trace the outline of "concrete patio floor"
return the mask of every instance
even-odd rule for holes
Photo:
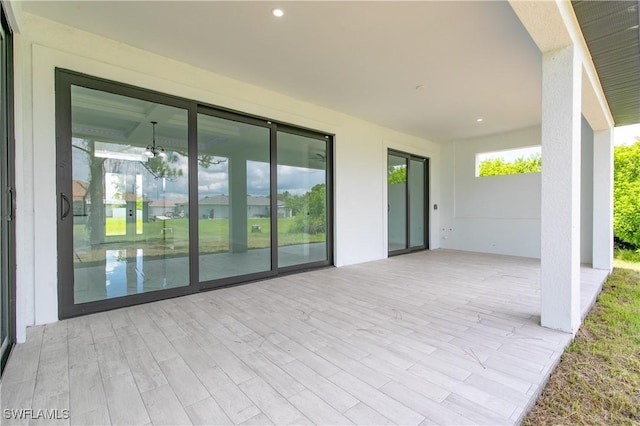
[[[71,319],[28,329],[27,343],[15,346],[1,383],[3,424],[424,424],[517,424],[533,402],[572,336],[540,327],[539,260],[444,250],[433,250],[347,267],[326,269]],[[592,303],[607,273],[582,267],[582,305],[584,314]],[[65,420],[7,419],[7,409],[49,410]]]

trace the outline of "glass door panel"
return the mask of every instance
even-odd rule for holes
[[[9,302],[9,296],[10,276],[9,272],[11,261],[10,255],[13,251],[9,236],[9,219],[12,214],[12,205],[11,194],[8,190],[10,185],[9,172],[11,157],[9,150],[7,110],[6,57],[6,40],[4,31],[0,30],[0,375],[3,367],[2,363],[9,348],[9,317],[11,309]]]
[[[425,160],[410,159],[410,165],[408,174],[410,211],[409,221],[410,225],[410,247],[412,248],[425,246],[425,179]]]
[[[388,251],[391,252],[407,249],[407,159],[398,155],[388,154]]]
[[[199,278],[201,282],[271,271],[270,132],[269,128],[207,115],[198,114],[198,198]]]
[[[326,233],[327,225],[327,140],[307,137],[280,131],[277,134],[277,163],[278,267],[286,267],[328,260],[328,253]]]
[[[64,197],[63,203],[73,216],[73,240],[74,304],[79,304],[189,285],[188,152],[187,110],[78,86],[71,86],[72,150],[72,193]]]

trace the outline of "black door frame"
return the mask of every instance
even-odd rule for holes
[[[274,124],[269,121],[234,113],[203,105],[199,105],[196,113],[208,116],[269,129],[269,140],[270,160],[272,163],[275,156],[275,139]],[[271,255],[271,270],[241,275],[237,275],[214,280],[202,281],[199,280],[199,273],[195,276],[200,290],[209,290],[252,281],[274,277],[277,275],[277,254],[272,248]],[[270,247],[273,248],[276,241],[277,217],[272,214],[270,224],[272,232],[271,231]],[[193,221],[195,248],[199,261],[198,242],[199,235],[198,230],[198,215],[196,214],[196,220]],[[194,201],[194,205],[190,205],[190,211],[194,211],[199,212],[198,207],[198,201],[197,184],[195,196],[189,199]],[[270,194],[276,194],[274,189],[275,183],[273,177],[270,182]],[[271,196],[271,211],[273,214],[273,202],[275,197]]]
[[[189,115],[193,114],[193,105],[184,100],[125,85],[115,85],[104,80],[56,69],[56,110],[57,218],[58,288],[58,318],[65,318],[158,300],[158,294],[162,294],[163,299],[193,293],[191,285],[154,292],[135,294],[120,298],[106,299],[74,305],[73,225],[73,214],[70,215],[72,194],[72,148],[71,103],[71,86],[78,86],[124,96],[133,97],[147,101],[176,107],[189,111]],[[191,139],[193,134],[189,133],[188,146],[191,150],[196,142]],[[195,179],[190,172],[189,185]],[[190,275],[193,269],[190,263]]]
[[[9,310],[1,313],[7,320],[7,336],[6,341],[0,341],[0,376],[4,368],[11,350],[16,340],[16,270],[15,249],[16,245],[15,228],[15,152],[14,129],[14,109],[13,100],[14,96],[13,63],[13,36],[5,13],[4,4],[0,8],[1,31],[3,49],[2,51],[4,68],[2,72],[4,77],[0,91],[2,95],[1,108],[3,126],[2,133],[2,164],[4,175],[4,187],[0,187],[4,192],[6,202],[4,206],[0,206],[0,213],[6,233],[6,239],[0,243],[3,259],[3,271],[5,275],[0,281],[5,288],[0,290],[4,293],[2,309]]]
[[[388,252],[389,257],[413,252],[423,250],[429,249],[429,232],[430,214],[429,209],[430,189],[429,185],[430,179],[430,175],[429,158],[420,156],[389,148],[387,151],[387,168],[389,155],[405,158],[407,162],[407,179],[405,191],[406,199],[406,207],[405,212],[406,216],[405,233],[405,248]],[[411,211],[411,199],[409,187],[409,180],[411,164],[411,160],[424,162],[424,186],[425,192],[423,210],[424,208],[424,244],[419,246],[411,246],[410,239],[410,229],[411,223],[410,219]],[[388,229],[389,218],[387,215],[387,231]]]
[[[246,283],[289,273],[298,272],[334,265],[333,240],[333,151],[334,135],[228,109],[184,98],[177,97],[130,85],[90,76],[70,70],[56,69],[55,73],[57,192],[58,315],[61,319],[164,299],[224,287]],[[277,132],[280,131],[326,141],[327,222],[326,229],[327,260],[278,268],[277,257],[277,213],[271,215],[272,267],[270,271],[232,277],[200,283],[199,279],[198,214],[189,214],[189,285],[181,287],[131,295],[79,304],[74,304],[73,229],[72,217],[68,219],[69,200],[72,193],[71,154],[71,86],[79,86],[185,109],[188,111],[189,212],[198,212],[197,118],[200,113],[270,128],[271,180],[271,212],[277,212]]]

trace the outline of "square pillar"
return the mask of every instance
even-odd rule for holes
[[[593,185],[593,259],[592,264],[594,269],[603,269],[611,272],[613,266],[613,178],[614,174],[613,151],[613,128],[594,132]]]
[[[247,160],[242,156],[236,154],[229,159],[229,227],[229,248],[231,253],[243,253],[248,251],[248,234],[247,229],[248,225],[247,212]]]
[[[541,179],[541,324],[546,327],[572,333],[576,332],[580,323],[580,256],[581,126],[581,62],[573,46],[543,53],[542,102],[542,154],[543,162]]]

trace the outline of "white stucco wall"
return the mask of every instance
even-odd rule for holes
[[[593,171],[594,159],[594,134],[589,124],[583,116],[581,130],[581,138],[582,142],[581,149],[581,216],[580,225],[581,223],[580,243],[580,261],[584,264],[591,264],[593,257],[593,201],[594,179]]]
[[[540,173],[485,177],[475,177],[476,154],[522,147],[540,145],[540,128],[536,126],[506,133],[452,142],[442,146],[441,175],[442,188],[441,193],[440,219],[441,247],[446,248],[540,258],[540,190],[541,186]]]
[[[338,267],[387,257],[386,188],[386,149],[392,148],[431,158],[430,203],[439,203],[439,145],[416,137],[400,133],[344,114],[244,83],[37,17],[25,13],[20,32],[16,37],[16,72],[18,84],[16,144],[17,152],[17,231],[18,235],[17,260],[17,332],[19,341],[24,340],[24,330],[27,325],[57,321],[57,300],[55,119],[54,68],[58,67],[199,101],[335,134],[335,263]],[[431,214],[431,249],[440,246],[438,214]]]
[[[541,183],[540,173],[479,178],[475,177],[475,157],[477,153],[496,151],[520,147],[540,145],[540,127],[535,127],[497,135],[453,142],[443,146],[441,163],[442,173],[441,247],[446,248],[540,258],[540,197]],[[581,238],[580,262],[588,264],[592,263],[593,241],[593,132],[587,121],[582,117],[581,184]]]

